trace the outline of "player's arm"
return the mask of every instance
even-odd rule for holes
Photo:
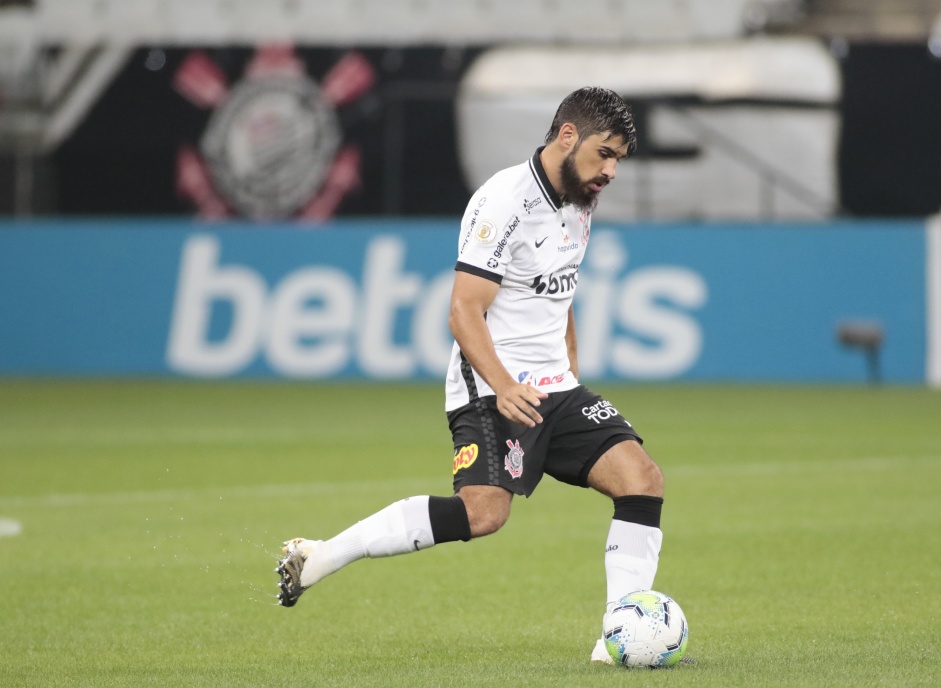
[[[543,419],[536,409],[547,395],[531,386],[519,383],[510,375],[497,356],[484,315],[498,293],[499,283],[462,271],[456,271],[450,307],[449,322],[450,329],[462,352],[474,369],[496,393],[498,411],[511,420],[532,427]]]
[[[570,365],[570,369],[575,378],[578,378],[577,340],[573,306],[569,306],[567,326],[565,334],[565,341]]]

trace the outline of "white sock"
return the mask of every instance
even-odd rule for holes
[[[652,589],[657,569],[662,540],[661,529],[615,519],[612,522],[606,545],[605,564],[607,587],[607,602],[615,601],[633,591]]]
[[[375,558],[408,553],[431,547],[434,543],[428,509],[429,496],[425,495],[407,498],[394,503],[350,527],[333,538],[323,543],[320,550],[308,558],[301,575],[301,583],[304,587],[311,585],[351,563],[365,557]]]

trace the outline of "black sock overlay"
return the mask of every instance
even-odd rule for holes
[[[463,500],[456,496],[450,497],[430,496],[428,504],[430,521],[435,544],[456,541],[469,541],[471,537],[469,521]]]
[[[614,508],[614,519],[655,528],[659,528],[663,503],[663,498],[641,495],[629,495],[613,498]]]

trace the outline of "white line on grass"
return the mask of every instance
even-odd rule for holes
[[[909,466],[923,464],[932,464],[941,465],[941,458],[925,457],[895,456],[897,457],[866,457],[839,459],[809,459],[797,461],[756,462],[733,464],[710,465],[662,466],[664,473],[667,477],[674,476],[745,475],[776,475],[829,472],[836,470],[875,471],[895,470],[902,466]]]
[[[7,429],[0,433],[0,446],[11,447],[30,447],[54,445],[72,445],[78,443],[97,446],[134,446],[138,445],[206,443],[219,444],[238,444],[248,442],[270,442],[291,443],[316,437],[322,439],[323,433],[285,429],[257,428],[234,429],[230,427],[222,428],[176,429],[138,429],[130,428],[112,429],[76,428],[44,429],[40,436],[33,428],[22,431]]]
[[[103,493],[82,493],[0,497],[0,508],[7,509],[19,507],[64,507],[94,505],[217,499],[369,492],[379,492],[392,489],[417,491],[440,490],[445,483],[443,477],[434,479],[426,478],[401,478],[373,481],[351,481],[275,484],[233,487],[211,487],[196,489],[150,490]],[[664,466],[666,477],[692,477],[716,475],[774,475],[819,473],[851,469],[855,471],[895,471],[901,467],[926,464],[941,465],[941,458],[896,456],[892,457],[862,457],[858,458],[807,460],[788,462],[760,462],[706,466],[698,465]]]
[[[19,535],[22,531],[22,526],[20,522],[10,519],[0,518],[0,537],[10,537]]]
[[[49,494],[44,495],[0,497],[0,508],[29,507],[66,507],[90,505],[180,501],[235,498],[269,497],[364,492],[377,492],[389,489],[440,489],[444,479],[432,480],[425,478],[406,478],[377,481],[355,481],[308,483],[272,484],[222,488],[183,489],[148,491],[135,491],[100,493]]]

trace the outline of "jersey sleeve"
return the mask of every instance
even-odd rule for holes
[[[503,194],[496,194],[485,185],[472,197],[462,220],[457,263],[455,269],[477,275],[498,283],[504,278],[514,245],[514,234],[520,222],[518,213],[512,199]]]

